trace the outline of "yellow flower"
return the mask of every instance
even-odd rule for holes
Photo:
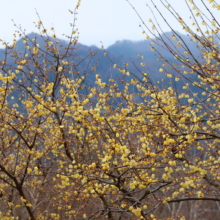
[[[188,99],[189,104],[190,103],[194,101],[192,97],[191,99]]]
[[[130,211],[133,210],[133,206],[130,206],[129,209]]]
[[[12,202],[8,202],[8,206],[10,207],[14,205],[13,204]]]
[[[176,166],[176,161],[169,161],[169,165],[172,166]]]
[[[204,194],[200,191],[198,191],[197,194],[198,194],[198,198],[203,198],[204,196]]]
[[[133,209],[132,211],[136,216],[140,217],[141,215],[141,208],[135,208],[137,209]]]
[[[43,28],[42,33],[45,34],[47,30],[45,28],[44,30]]]
[[[26,62],[26,60],[22,60],[21,63],[21,64],[25,64]]]
[[[135,183],[130,183],[130,187],[131,189],[135,189],[136,188],[134,184]]]
[[[177,44],[178,47],[180,47],[181,43],[181,41],[178,41]]]
[[[60,67],[59,65],[58,70],[60,73],[63,69],[63,67],[61,66]]]
[[[34,47],[33,52],[35,55],[38,51],[38,47]]]
[[[124,202],[121,206],[123,208],[125,208],[127,206]]]

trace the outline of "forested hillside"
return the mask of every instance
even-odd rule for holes
[[[138,75],[138,71],[135,64],[141,72],[142,71],[149,73],[156,80],[163,78],[163,75],[158,72],[161,67],[162,61],[156,61],[159,57],[156,52],[156,51],[160,51],[167,60],[174,62],[177,62],[172,55],[168,50],[163,47],[159,47],[157,44],[151,45],[149,40],[138,41],[136,42],[128,40],[124,40],[122,41],[118,41],[114,44],[106,48],[106,52],[109,57],[105,56],[103,50],[102,50],[96,46],[87,46],[79,43],[75,46],[77,53],[77,59],[84,59],[84,65],[79,66],[79,72],[84,71],[90,58],[89,59],[88,55],[91,51],[98,54],[91,60],[90,69],[98,62],[97,72],[102,75],[102,80],[108,80],[108,79],[112,73],[114,78],[119,77],[119,70],[111,68],[114,63],[123,68],[125,63],[128,63],[130,71]],[[31,33],[26,36],[31,40],[35,38],[40,48],[44,49],[45,45],[45,41],[46,37],[37,34]],[[190,40],[190,38],[185,35],[180,35],[192,51],[194,51],[196,56],[200,56],[196,47],[196,43]],[[16,48],[18,52],[25,53],[25,46],[22,37],[17,41]],[[166,33],[162,35],[165,42],[171,46],[171,49],[174,45],[171,42],[172,37],[172,33]],[[62,52],[64,47],[68,47],[68,41],[58,39],[59,43],[62,47],[60,48],[60,52]],[[4,60],[4,49],[0,49],[0,60]],[[12,59],[10,63],[10,58],[8,57],[8,64],[15,65]],[[144,62],[147,65],[144,67],[140,67],[140,62]],[[51,36],[50,40],[55,44],[57,43]],[[155,49],[155,52],[150,51],[153,46]],[[151,39],[157,43],[158,39]],[[29,43],[30,47],[34,46]],[[113,63],[108,59],[110,58],[113,62]],[[143,59],[140,57],[143,56]]]

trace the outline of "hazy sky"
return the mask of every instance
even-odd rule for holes
[[[101,46],[100,41],[102,41],[105,47],[106,47],[114,43],[118,40],[127,39],[136,41],[145,39],[139,26],[140,20],[137,15],[126,0],[83,0],[78,11],[77,20],[76,24],[80,33],[80,37],[79,42],[88,45],[94,45]],[[74,18],[68,11],[67,9],[74,10],[77,0],[21,0],[9,0],[7,1],[1,1],[1,11],[0,16],[1,20],[0,25],[0,38],[8,42],[12,42],[14,30],[16,29],[13,25],[12,18],[18,26],[20,24],[26,29],[26,33],[34,32],[38,32],[33,23],[39,21],[35,11],[37,10],[47,30],[50,30],[51,25],[55,27],[56,35],[61,39],[63,33],[68,34],[71,32],[70,24]],[[146,5],[147,3],[152,6],[151,0],[130,0],[130,1],[139,13],[146,23],[148,23],[149,18],[153,18],[150,10]],[[188,19],[191,16],[184,0],[167,0],[178,12],[184,19]],[[154,0],[160,9],[162,13],[171,24],[174,29],[182,32],[181,27],[171,16],[166,9],[160,4],[160,0]],[[169,29],[162,21],[157,12],[156,16],[164,31],[169,31]],[[211,8],[211,11],[215,11],[215,14],[218,19],[220,18],[220,10],[218,14],[215,10]],[[194,0],[198,5],[202,8],[201,0]],[[203,1],[208,2],[208,0]]]

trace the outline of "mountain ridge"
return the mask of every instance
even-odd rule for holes
[[[128,40],[121,40],[116,42],[108,47],[107,47],[105,51],[97,47],[96,45],[89,46],[79,43],[77,43],[75,47],[77,51],[77,59],[84,58],[89,54],[91,49],[98,54],[93,58],[93,59],[90,65],[90,69],[98,62],[97,74],[98,72],[104,80],[108,80],[109,74],[113,74],[115,78],[121,74],[118,70],[111,67],[115,64],[122,68],[124,67],[124,63],[128,63],[128,68],[130,72],[140,75],[137,71],[146,72],[153,75],[156,80],[160,79],[164,76],[158,71],[162,66],[163,62],[161,59],[158,63],[157,59],[159,58],[155,51],[160,49],[160,52],[163,54],[164,58],[172,62],[177,62],[172,54],[168,51],[162,47],[160,47],[155,44],[151,44],[149,40],[134,41]],[[31,39],[36,38],[36,41],[39,45],[39,47],[44,48],[45,44],[44,40],[47,39],[45,35],[42,36],[33,32],[25,36]],[[186,43],[197,56],[197,51],[195,42],[191,41],[188,36],[178,33],[179,35]],[[173,47],[172,43],[177,43],[172,40],[172,32],[168,32],[161,35],[165,42]],[[25,49],[25,45],[23,42],[23,37],[17,40],[16,49],[23,53]],[[58,40],[60,45],[68,47],[68,41],[61,39],[53,39],[51,36],[49,40],[55,44],[56,40]],[[4,55],[3,53],[4,49],[0,49],[0,60],[4,60]],[[84,71],[83,67],[79,66],[79,71]],[[153,53],[150,49],[154,46],[155,50]],[[147,65],[144,67],[140,65],[142,62]],[[8,60],[10,65],[14,65],[12,61]],[[108,57],[103,55],[106,51]],[[154,42],[159,41],[156,39],[152,39]],[[139,53],[142,57],[143,55],[143,59],[138,55]],[[29,40],[28,44],[31,44]],[[139,70],[135,67],[137,66]],[[179,48],[177,49],[184,50]],[[112,61],[111,63],[110,58]]]

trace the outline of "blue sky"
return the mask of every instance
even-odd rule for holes
[[[100,41],[102,41],[105,47],[106,47],[114,43],[118,40],[127,39],[136,41],[145,39],[139,26],[140,20],[126,0],[82,0],[81,6],[78,11],[77,20],[76,24],[80,34],[79,42],[88,45],[94,45],[101,46]],[[0,26],[0,39],[12,42],[13,34],[16,29],[13,25],[12,18],[18,26],[20,24],[26,29],[26,33],[34,32],[38,32],[33,22],[37,22],[38,18],[35,11],[37,10],[47,30],[54,25],[56,34],[59,38],[63,38],[62,34],[69,34],[71,31],[70,24],[74,18],[67,10],[74,10],[77,0],[18,0],[1,1],[1,12],[0,17],[1,21]],[[130,0],[143,19],[148,24],[149,17],[153,19],[151,11],[146,5],[148,3],[153,8],[150,0]],[[169,0],[168,2],[174,7],[183,18],[189,21],[190,13],[184,0]],[[153,0],[157,4],[162,13],[171,24],[174,29],[184,33],[181,28],[181,27],[172,17],[164,7],[160,4],[160,0]],[[157,12],[156,16],[164,31],[169,31],[169,29],[164,23]],[[199,7],[203,8],[200,0],[194,0],[198,5]],[[219,19],[220,17],[220,11],[214,15]],[[211,11],[217,11],[211,8]],[[203,1],[208,2],[208,0]]]

